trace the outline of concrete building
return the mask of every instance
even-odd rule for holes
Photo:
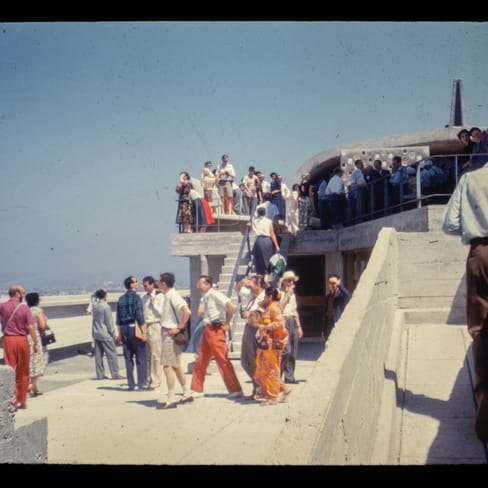
[[[426,222],[403,212],[361,224],[333,230],[308,230],[295,235],[284,235],[282,246],[288,261],[288,267],[304,278],[297,283],[296,294],[305,327],[304,333],[308,337],[318,337],[320,333],[326,286],[326,276],[331,273],[339,274],[349,291],[354,291],[361,275],[366,267],[379,231],[385,227],[391,227],[399,231],[427,231]],[[415,167],[419,177],[423,161],[428,158],[446,161],[453,166],[457,182],[459,166],[458,160],[463,148],[457,137],[459,130],[466,126],[462,88],[462,80],[453,80],[451,122],[443,128],[418,133],[387,137],[328,149],[314,156],[301,165],[295,176],[294,182],[298,182],[302,173],[310,173],[311,182],[316,184],[335,167],[341,166],[344,170],[346,182],[354,167],[354,160],[362,158],[366,164],[381,158],[384,168],[390,168],[393,156],[401,156],[403,165]],[[191,302],[195,313],[199,297],[193,286],[200,274],[210,274],[219,284],[220,289],[231,296],[236,277],[242,276],[246,271],[249,260],[249,242],[253,243],[254,235],[247,235],[249,217],[221,215],[216,223],[203,234],[171,234],[171,255],[188,257],[190,261]],[[420,183],[416,193],[405,197],[401,210],[423,207],[428,202],[420,192]],[[239,326],[234,335],[239,337]],[[447,202],[447,193],[443,201]]]
[[[297,284],[297,297],[306,340],[319,342],[327,273],[338,272],[354,295],[329,338],[322,353],[307,362],[306,378],[296,389],[289,403],[272,408],[252,410],[246,404],[224,405],[218,393],[211,394],[204,405],[205,422],[197,422],[201,415],[198,402],[187,410],[176,409],[167,421],[150,410],[139,418],[138,433],[146,432],[144,448],[148,452],[157,452],[163,437],[182,441],[171,445],[176,463],[192,464],[229,464],[329,465],[486,464],[486,448],[474,436],[475,403],[472,394],[472,366],[464,313],[465,304],[464,267],[466,251],[458,239],[442,234],[439,229],[443,205],[424,205],[423,199],[415,199],[415,203],[399,213],[334,230],[309,230],[285,236],[282,245],[288,264],[301,278]],[[171,234],[171,254],[190,259],[190,304],[194,314],[199,298],[193,286],[201,274],[211,274],[225,294],[231,295],[235,280],[247,271],[249,262],[248,243],[254,239],[247,231],[248,218],[241,216],[220,216],[216,224],[203,233]],[[347,169],[349,154],[366,155],[385,150],[385,154],[402,153],[404,162],[417,163],[427,156],[454,155],[460,151],[456,133],[465,125],[461,81],[454,80],[451,124],[443,129],[370,141],[353,146],[327,150],[307,160],[296,173],[310,172],[315,182],[334,166],[341,164]],[[115,417],[114,432],[121,431],[122,408],[109,411],[99,399],[93,407],[104,420]],[[76,441],[53,439],[53,452],[58,443],[58,459],[65,461],[71,448],[75,452]],[[231,357],[238,359],[240,324],[237,320],[233,331]],[[90,405],[93,387],[87,383],[80,386],[85,402]],[[22,445],[22,437],[9,422],[7,439],[17,436],[16,445]],[[36,449],[38,462],[46,462],[46,447],[41,443]],[[182,418],[189,427],[182,439],[172,425],[182,425]],[[42,438],[45,427],[42,423],[29,427]],[[110,463],[128,459],[111,451]],[[0,367],[0,380],[9,382],[8,371]],[[62,423],[53,418],[54,431],[64,432]],[[105,402],[116,395],[107,388],[103,393]],[[124,441],[111,439],[111,445],[124,445]],[[7,453],[4,439],[0,445],[0,452]],[[135,409],[132,399],[123,408]],[[60,415],[69,416],[71,411],[66,407]],[[0,407],[6,412],[5,397]],[[42,398],[47,409],[50,399]],[[161,438],[155,434],[161,425]],[[140,465],[149,461],[141,456]],[[209,384],[219,375],[211,375]],[[91,411],[84,407],[87,419]],[[79,315],[72,320],[87,319]]]

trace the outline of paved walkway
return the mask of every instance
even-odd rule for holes
[[[66,385],[29,401],[27,410],[17,412],[16,423],[18,427],[31,418],[48,416],[48,461],[53,464],[142,464],[165,465],[262,465],[276,463],[280,453],[273,452],[274,440],[278,435],[286,435],[286,426],[297,412],[293,411],[293,399],[299,395],[314,394],[307,387],[307,380],[323,350],[323,343],[301,343],[297,372],[298,385],[294,385],[288,402],[265,408],[254,402],[227,399],[224,385],[214,364],[205,383],[205,397],[171,410],[156,410],[156,400],[164,395],[165,391],[129,392],[124,380],[92,380],[93,374],[84,372],[72,384],[51,366],[51,373],[40,381],[65,381]],[[398,465],[452,464],[487,464],[486,447],[476,439],[473,428],[475,407],[472,391],[470,339],[464,326],[429,324],[404,326],[404,371],[399,372],[398,387],[406,389],[402,397],[401,439]],[[251,384],[237,361],[233,363],[246,395],[251,392]],[[193,354],[184,353],[184,362],[187,367],[194,359]],[[300,449],[300,445],[292,445],[293,449]]]
[[[400,379],[404,387],[401,429],[400,464],[405,465],[487,463],[487,454],[485,446],[478,440],[474,431],[475,411],[476,407],[473,393],[474,373],[471,350],[471,340],[465,325],[425,324],[410,324],[404,326],[405,346],[404,378]]]

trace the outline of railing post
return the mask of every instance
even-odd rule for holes
[[[417,204],[417,208],[421,208],[422,207],[422,203],[421,194],[422,196],[421,188],[420,167],[420,162],[417,166],[416,171],[416,192]]]

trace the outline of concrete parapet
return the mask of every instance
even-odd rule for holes
[[[399,247],[399,274],[401,278],[399,282],[399,309],[445,309],[449,311],[448,323],[463,323],[465,318],[466,291],[465,286],[465,265],[467,253],[467,247],[462,244],[459,237],[450,236],[438,231],[398,233]]]
[[[404,381],[407,349],[406,336],[403,332],[406,323],[451,323],[462,324],[465,319],[464,269],[467,249],[459,241],[440,232],[438,226],[433,231],[428,221],[435,220],[442,213],[442,209],[426,209],[416,213],[426,218],[424,233],[417,228],[406,232],[398,232],[392,228],[384,228],[380,231],[367,266],[341,318],[330,335],[324,352],[318,361],[299,399],[294,398],[287,425],[277,440],[274,449],[276,463],[327,465],[341,465],[400,464],[402,396],[405,389]],[[309,446],[283,459],[284,443],[295,442]]]
[[[432,205],[405,211],[352,226],[334,230],[309,230],[299,233],[295,239],[290,239],[288,255],[319,254],[347,251],[363,248],[372,248],[375,244],[379,232],[385,227],[394,229],[399,232],[410,233],[425,233],[431,230],[439,231],[441,216],[445,205]]]
[[[383,229],[379,235],[367,268],[364,272],[349,304],[329,337],[325,351],[319,359],[299,399],[295,398],[287,424],[278,438],[273,449],[276,463],[326,465],[369,464],[373,462],[374,445],[381,423],[380,413],[385,381],[385,364],[390,348],[396,305],[397,262],[398,256],[396,233],[393,229]],[[296,441],[303,447],[297,452],[284,447],[291,445]]]
[[[211,255],[226,255],[233,244],[239,246],[242,241],[242,234],[239,232],[223,232],[218,234],[214,233],[171,234],[171,255],[176,256],[199,256],[200,254]]]
[[[47,462],[47,418],[41,418],[22,422],[16,422],[15,415],[12,406],[14,400],[15,380],[15,375],[13,369],[8,366],[0,366],[0,463],[17,464],[38,464]]]

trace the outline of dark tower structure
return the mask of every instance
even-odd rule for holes
[[[463,82],[461,79],[453,80],[450,123],[449,126],[460,127],[465,126],[465,112],[464,108],[463,87]]]

